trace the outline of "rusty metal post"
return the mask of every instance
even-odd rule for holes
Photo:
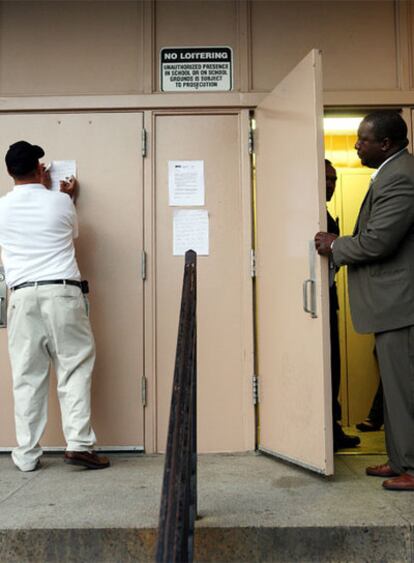
[[[196,252],[188,251],[185,257],[185,263],[181,305],[169,425],[161,501],[156,559],[157,563],[192,563],[194,547],[194,527],[197,510],[197,457],[196,398],[197,394],[196,381]]]

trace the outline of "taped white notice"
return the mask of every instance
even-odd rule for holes
[[[169,189],[169,206],[203,206],[205,202],[204,171],[204,161],[195,160],[189,161],[169,161],[168,165]]]
[[[179,256],[184,255],[187,250],[193,250],[199,255],[209,255],[209,218],[207,210],[175,210],[173,221],[173,256]]]
[[[51,186],[51,190],[60,191],[60,181],[68,179],[71,176],[76,176],[76,160],[60,160],[58,161],[52,161],[50,166]]]

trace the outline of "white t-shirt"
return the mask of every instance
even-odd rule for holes
[[[0,198],[0,244],[2,248],[2,261],[5,269],[6,283],[10,287],[26,282],[48,280],[63,279],[80,280],[80,272],[76,261],[73,241],[78,235],[78,228],[76,211],[72,201],[68,195],[61,192],[50,191],[40,184],[16,185],[12,191]]]

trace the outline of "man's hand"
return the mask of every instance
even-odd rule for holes
[[[47,167],[43,162],[40,166],[40,182],[46,189],[50,189],[52,184],[50,174],[50,167]]]
[[[72,177],[60,181],[60,191],[70,196],[74,203],[75,203],[76,198],[77,194],[78,183],[75,177],[71,176]]]
[[[337,235],[330,233],[322,232],[318,232],[315,236],[314,241],[315,239],[315,246],[318,253],[321,255],[329,256],[332,252],[331,245],[333,241],[337,238]]]

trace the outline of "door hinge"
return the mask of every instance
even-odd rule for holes
[[[142,157],[146,157],[147,155],[147,132],[145,128],[143,128],[141,134],[141,147]]]
[[[253,405],[257,405],[259,402],[259,386],[258,379],[257,375],[254,374],[252,377],[252,389]]]
[[[147,276],[147,255],[145,251],[142,251],[141,256],[141,278],[144,282],[146,280]]]
[[[256,253],[255,249],[251,249],[250,254],[250,274],[252,278],[255,278],[256,276]]]
[[[250,155],[254,154],[254,125],[251,119],[249,123],[248,140],[248,152]]]
[[[141,381],[141,399],[143,407],[146,407],[147,405],[147,378],[144,376],[142,376]]]

